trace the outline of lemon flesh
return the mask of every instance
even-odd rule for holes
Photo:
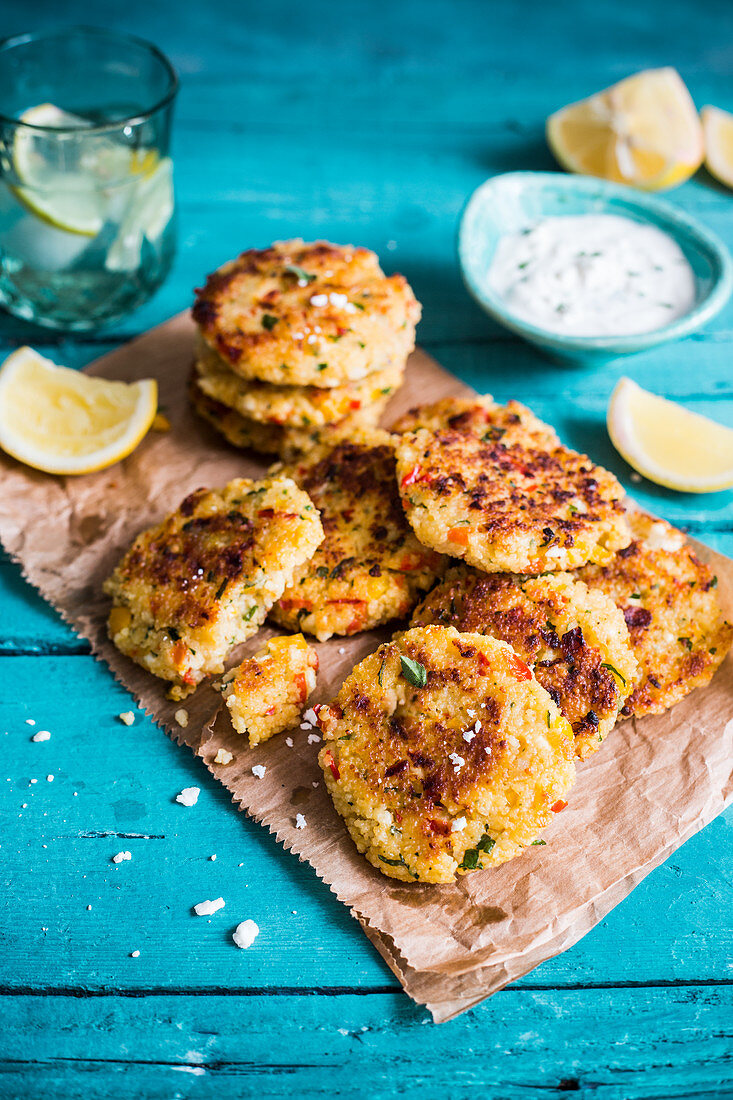
[[[612,393],[607,412],[608,431],[615,448],[632,467],[653,482],[678,491],[700,493],[719,491],[733,486],[733,430],[668,400],[643,389],[629,378],[621,378]]]
[[[678,73],[672,67],[640,72],[586,99],[565,107],[549,117],[547,123],[547,139],[553,153],[561,165],[568,170],[652,190],[668,189],[687,180],[703,162],[704,148],[702,126],[690,94]]]
[[[19,461],[45,472],[59,474],[82,474],[105,468],[130,454],[150,428],[157,411],[157,383],[151,379],[128,383],[92,377],[71,369],[55,365],[28,347],[22,347],[11,354],[0,367],[0,447]]]
[[[705,106],[701,112],[701,117],[705,139],[705,166],[714,177],[728,187],[733,189],[733,114],[711,106]]]

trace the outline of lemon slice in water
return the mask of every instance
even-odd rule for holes
[[[132,452],[150,428],[157,412],[157,383],[151,379],[128,383],[92,377],[46,360],[29,347],[22,347],[11,354],[0,367],[0,447],[19,461],[45,472],[59,474],[83,474],[110,466]]]
[[[547,138],[553,153],[562,166],[571,171],[599,177],[649,190],[662,190],[678,185],[690,177],[702,163],[704,151],[702,126],[690,94],[678,73],[672,67],[642,71],[586,99],[570,105],[551,115],[547,122]]]
[[[629,378],[621,378],[612,393],[607,412],[608,431],[615,448],[632,467],[655,483],[680,491],[698,493],[719,491],[733,486],[733,430],[666,399],[644,390]]]

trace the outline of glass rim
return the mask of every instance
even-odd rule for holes
[[[160,62],[168,78],[168,88],[164,95],[150,107],[135,114],[111,122],[82,127],[54,127],[34,124],[5,114],[0,109],[0,124],[13,126],[34,132],[61,137],[93,135],[118,130],[127,126],[141,125],[152,116],[170,104],[178,93],[180,83],[176,71],[167,56],[152,42],[137,36],[83,24],[35,32],[33,31],[13,35],[0,39],[0,55],[17,46],[55,38],[72,37],[79,34],[106,38],[124,44],[133,44],[144,49]]]

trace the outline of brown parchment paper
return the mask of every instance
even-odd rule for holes
[[[150,433],[130,458],[108,470],[78,478],[51,478],[0,455],[0,540],[31,582],[91,646],[143,709],[179,743],[188,745],[231,793],[233,802],[270,830],[284,847],[306,860],[351,911],[411,997],[428,1007],[437,1022],[448,1020],[578,941],[653,869],[733,801],[733,660],[729,657],[709,687],[694,693],[665,715],[623,722],[589,763],[582,764],[567,808],[543,834],[546,844],[495,870],[474,873],[449,886],[405,884],[385,878],[358,854],[329,800],[317,762],[318,743],[309,743],[309,731],[293,730],[291,750],[282,736],[253,750],[232,729],[217,693],[205,685],[183,703],[190,722],[182,729],[173,718],[180,705],[165,699],[166,685],[119,654],[106,637],[107,602],[100,585],[134,536],[177,506],[186,494],[199,486],[220,486],[235,476],[261,476],[269,463],[231,449],[188,409],[186,389],[195,329],[187,314],[183,314],[89,366],[91,374],[130,380],[152,376],[159,381],[161,406],[172,423],[171,433]],[[404,386],[389,404],[386,424],[413,404],[471,391],[418,349],[411,358]],[[320,672],[313,703],[331,698],[356,661],[389,635],[387,630],[319,644]],[[733,617],[733,561],[696,544],[700,556],[714,563],[726,616]],[[266,629],[232,655],[232,661],[260,647],[272,630]],[[222,746],[234,755],[229,766],[212,762]],[[308,827],[295,831],[295,813],[304,813]],[[267,766],[263,780],[252,776],[254,763]]]

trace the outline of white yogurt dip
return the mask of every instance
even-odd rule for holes
[[[547,217],[526,230],[501,237],[488,272],[488,284],[511,312],[527,322],[551,332],[575,336],[621,336],[655,331],[689,312],[696,300],[695,274],[677,243],[660,229],[620,216],[604,214]]]

